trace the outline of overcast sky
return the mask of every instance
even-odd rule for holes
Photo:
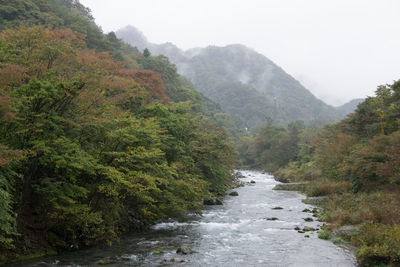
[[[127,25],[134,26],[144,33],[150,42],[157,43],[171,42],[184,49],[214,45],[222,46],[235,43],[240,43],[252,48],[268,57],[297,79],[318,97],[333,105],[339,105],[352,99],[372,95],[378,85],[388,83],[400,78],[400,0],[200,0],[94,0],[81,0],[80,2],[91,9],[96,21],[105,32],[114,31]]]

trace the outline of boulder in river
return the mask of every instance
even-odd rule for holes
[[[251,180],[250,183],[255,184],[253,183],[257,183],[253,180]]]
[[[245,178],[245,176],[239,171],[235,173],[235,177],[238,178]]]
[[[237,191],[233,191],[228,194],[231,196],[238,196],[239,195]]]
[[[179,247],[176,251],[176,253],[181,254],[187,255],[188,254],[192,254],[193,252],[191,248],[186,246],[183,246]]]
[[[223,201],[221,199],[217,198],[215,200],[215,205],[223,205]]]
[[[282,210],[283,208],[279,206],[275,206],[277,207],[274,207],[271,209],[276,210]]]
[[[172,258],[170,259],[164,259],[161,263],[164,265],[168,265],[175,266],[176,263],[181,263],[185,262],[185,259],[181,258]]]
[[[274,221],[279,219],[276,217],[269,217],[271,218],[266,218],[266,220]]]
[[[305,218],[302,219],[307,222],[311,222],[314,221],[313,218],[309,217]]]
[[[151,254],[156,255],[164,253],[164,250],[163,249],[158,249],[152,252],[154,253]]]
[[[209,199],[203,200],[203,204],[206,205],[223,205],[223,201],[221,199],[217,198],[213,198]]]

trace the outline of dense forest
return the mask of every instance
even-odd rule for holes
[[[0,1],[0,168],[0,253],[2,261],[25,255],[53,253],[57,250],[74,249],[96,245],[110,244],[120,238],[121,233],[131,230],[139,230],[156,221],[169,218],[182,218],[187,212],[199,213],[203,207],[201,200],[223,193],[230,181],[236,155],[230,135],[217,124],[235,127],[233,120],[213,103],[195,91],[189,82],[177,74],[175,66],[162,56],[153,57],[148,53],[142,54],[135,48],[125,44],[112,33],[105,35],[94,23],[89,11],[76,0],[19,0],[15,1]]]
[[[269,125],[264,127],[253,137],[244,137],[241,142],[240,149],[242,160],[248,165],[265,169],[273,173],[278,180],[285,182],[301,182],[306,183],[305,193],[310,197],[326,196],[326,200],[323,205],[324,211],[319,218],[330,223],[326,230],[331,231],[345,225],[357,225],[356,230],[347,239],[359,247],[357,258],[363,266],[373,266],[381,264],[396,266],[400,264],[400,139],[400,80],[390,85],[379,86],[374,97],[370,97],[358,105],[356,111],[340,122],[320,128],[305,127],[302,122],[291,123],[287,128]]]

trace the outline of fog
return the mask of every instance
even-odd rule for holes
[[[352,99],[372,95],[378,85],[388,83],[400,78],[400,0],[392,0],[253,0],[249,1],[227,0],[210,1],[156,0],[131,1],[127,0],[81,0],[80,2],[91,9],[96,21],[105,32],[114,31],[129,24],[135,26],[144,33],[150,42],[155,43],[171,42],[183,49],[213,45],[223,46],[229,44],[240,43],[252,48],[268,57],[297,79],[318,97],[331,105],[340,105]]]

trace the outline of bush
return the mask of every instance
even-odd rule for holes
[[[318,237],[321,239],[327,240],[329,239],[332,232],[328,230],[323,230],[318,232]]]
[[[325,209],[328,216],[328,221],[340,225],[351,225],[360,224],[367,221],[371,222],[380,223],[391,225],[396,224],[400,224],[400,195],[395,193],[381,192],[377,192],[373,193],[346,193],[341,195],[337,195],[326,202]]]
[[[336,245],[345,243],[345,242],[341,237],[337,236],[333,237],[331,240],[335,245],[336,243]]]
[[[398,225],[389,226],[380,224],[366,223],[361,227],[358,235],[353,238],[354,244],[361,246],[356,255],[358,260],[362,266],[372,266],[383,263],[393,266],[400,266],[400,226]]]
[[[312,182],[308,184],[306,191],[307,196],[313,197],[324,196],[333,194],[338,193],[343,193],[351,190],[351,183],[350,183],[346,181],[335,181],[327,179],[321,179]]]

